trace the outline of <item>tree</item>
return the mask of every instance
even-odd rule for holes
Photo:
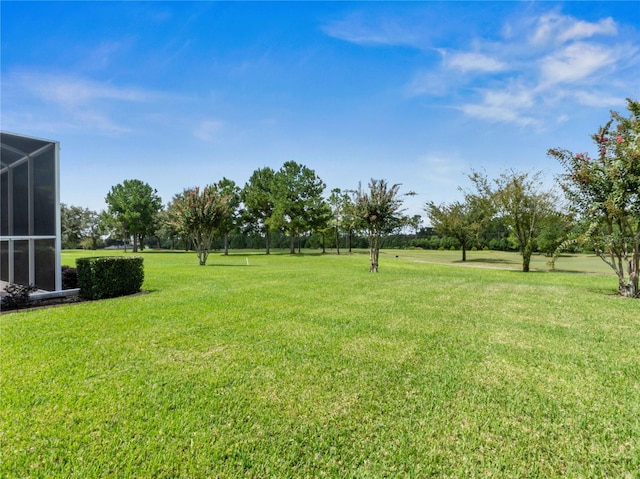
[[[221,234],[224,240],[224,255],[228,255],[229,245],[229,234],[233,229],[237,227],[238,219],[238,214],[241,201],[240,194],[241,191],[234,181],[224,178],[214,185],[219,195],[228,198],[227,205],[226,214],[221,220],[219,228]]]
[[[205,266],[216,233],[224,220],[228,216],[229,202],[229,197],[221,195],[216,187],[211,185],[204,187],[201,192],[199,187],[186,190],[181,194],[175,196],[170,209],[171,221],[184,237],[189,238],[192,242],[201,266]]]
[[[180,236],[176,229],[170,222],[170,218],[168,210],[172,203],[170,201],[165,208],[159,212],[157,217],[158,227],[155,233],[157,240],[158,248],[174,249],[176,238]]]
[[[245,185],[240,194],[244,207],[244,213],[245,221],[251,225],[254,229],[263,233],[265,237],[265,244],[266,254],[270,254],[270,233],[272,229],[273,217],[275,205],[274,197],[275,181],[275,171],[269,167],[265,167],[261,169],[255,170],[249,180]]]
[[[560,212],[554,212],[545,220],[538,235],[535,239],[537,249],[549,257],[553,256],[560,245],[567,240],[574,226],[571,216]]]
[[[462,262],[466,261],[466,253],[474,243],[478,243],[480,235],[485,228],[488,221],[492,215],[491,203],[486,196],[465,194],[465,202],[456,202],[449,204],[436,205],[433,201],[425,204],[425,209],[437,234],[442,236],[455,238],[460,244],[462,251]]]
[[[326,184],[318,177],[314,171],[293,161],[289,161],[284,163],[280,170],[276,173],[273,194],[274,203],[273,222],[274,226],[281,228],[290,236],[290,252],[295,254],[295,239],[304,233],[321,227],[327,208],[322,196]]]
[[[347,194],[343,197],[344,202],[343,205],[343,228],[347,233],[347,241],[348,251],[351,255],[355,232],[359,224],[359,219],[357,210],[358,196],[358,191],[352,191],[351,195]]]
[[[90,231],[92,218],[97,214],[86,208],[75,206],[68,206],[64,203],[61,203],[61,231],[62,247],[66,249],[78,248],[80,244]]]
[[[343,227],[346,213],[346,206],[349,201],[349,197],[348,194],[343,193],[340,188],[333,188],[328,200],[331,213],[329,224],[334,233],[334,238],[336,247],[336,251],[339,256],[340,253],[340,231]]]
[[[562,149],[549,149],[548,155],[557,159],[566,170],[560,178],[560,183],[573,210],[588,224],[581,238],[590,242],[599,257],[613,269],[618,278],[618,291],[624,297],[640,298],[639,280],[640,270],[640,103],[627,98],[627,105],[630,115],[625,117],[616,112],[611,112],[611,119],[592,136],[598,151],[597,159],[592,159],[588,153],[576,153]]]
[[[358,227],[367,232],[370,258],[370,272],[377,273],[379,268],[379,251],[382,246],[387,235],[403,227],[407,222],[407,217],[402,214],[403,199],[399,197],[400,184],[389,185],[386,180],[370,179],[368,191],[363,190],[361,184],[356,192],[355,212],[358,219]]]
[[[554,214],[554,205],[557,201],[556,197],[549,191],[544,190],[540,171],[532,174],[510,170],[501,174],[498,178],[493,180],[493,187],[484,175],[477,172],[471,173],[470,178],[475,184],[481,197],[484,196],[493,199],[498,215],[502,216],[508,226],[520,253],[523,259],[522,266],[522,272],[529,272],[531,256],[534,250],[535,240],[549,215]]]
[[[423,226],[423,219],[421,215],[415,214],[409,220],[409,225],[412,230],[413,230],[413,234],[415,237],[417,239],[420,232]]]
[[[84,236],[81,242],[81,246],[85,249],[89,249],[94,250],[103,245],[102,237],[105,232],[105,230],[102,223],[100,214],[90,210],[88,210],[86,227],[84,232]]]
[[[156,215],[162,208],[162,202],[155,189],[140,180],[126,180],[121,184],[112,187],[106,198],[109,214],[113,216],[125,237],[132,235],[134,240],[133,245],[133,252],[138,252],[138,244],[142,244],[145,236],[153,234],[156,223]]]

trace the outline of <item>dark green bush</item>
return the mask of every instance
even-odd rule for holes
[[[63,265],[61,269],[62,285],[62,289],[65,290],[70,289],[74,289],[78,287],[77,274],[77,269],[69,266]]]
[[[89,258],[80,258],[76,259],[78,286],[82,297],[88,299],[98,299],[116,297],[135,293],[140,291],[144,278],[143,257],[91,257]]]

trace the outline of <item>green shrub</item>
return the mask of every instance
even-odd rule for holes
[[[3,309],[10,310],[30,307],[31,303],[30,293],[37,291],[37,288],[33,285],[26,285],[11,283],[4,287],[5,294],[1,299],[0,303]]]
[[[80,258],[76,260],[78,284],[81,296],[87,299],[98,299],[116,297],[135,293],[140,291],[144,278],[143,257],[100,257]]]

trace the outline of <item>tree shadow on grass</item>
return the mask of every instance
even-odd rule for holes
[[[453,262],[458,263],[469,263],[490,264],[509,264],[507,265],[519,264],[519,262],[506,259],[498,258],[472,258],[465,261],[459,260]]]

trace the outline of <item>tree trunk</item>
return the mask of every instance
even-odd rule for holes
[[[525,246],[522,253],[523,258],[522,271],[525,272],[529,272],[530,270],[530,262],[532,254],[532,250],[531,246]]]
[[[370,248],[370,268],[369,272],[378,273],[379,251],[379,236],[375,235],[370,236],[369,242]]]
[[[230,233],[226,232],[224,234],[224,255],[227,256],[229,251],[229,234]]]
[[[295,254],[295,237],[293,233],[292,233],[290,237],[290,254]]]
[[[370,268],[369,272],[376,273],[378,273],[379,250],[374,248],[370,250]]]
[[[265,232],[265,236],[266,252],[265,254],[269,255],[270,253],[270,239],[269,230],[266,230]]]
[[[466,248],[464,244],[462,246],[462,261],[465,262],[466,262]]]
[[[335,230],[336,249],[338,256],[340,253],[340,245],[339,230],[337,226],[336,225]]]
[[[133,234],[133,247],[132,252],[134,253],[138,252],[138,236],[137,234]]]

